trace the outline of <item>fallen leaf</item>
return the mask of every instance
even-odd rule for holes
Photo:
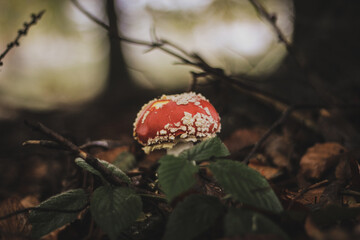
[[[270,156],[271,160],[276,166],[288,169],[290,172],[292,169],[291,161],[291,156],[293,152],[294,147],[293,144],[288,135],[280,136],[276,135],[272,135],[269,139],[268,138],[265,144],[265,153],[269,158]]]
[[[255,159],[251,159],[248,166],[253,169],[257,171],[268,180],[272,179],[280,174],[281,174],[281,169],[275,167],[269,166],[266,165],[260,162]]]
[[[312,147],[310,147],[300,161],[300,166],[299,177],[303,177],[309,179],[319,179],[323,177],[326,171],[333,167],[334,167],[338,164],[340,159],[339,156],[347,151],[343,146],[337,143],[333,143],[329,142],[330,143],[321,143],[317,144]]]
[[[232,154],[237,153],[245,148],[249,147],[249,150],[251,150],[251,146],[257,142],[265,132],[265,130],[260,128],[255,128],[251,129],[239,129],[235,130],[231,136],[225,140],[224,139],[224,143]],[[246,155],[246,153],[243,154]]]
[[[30,235],[31,231],[31,226],[28,220],[28,213],[26,212],[8,218],[4,220],[0,221],[0,225],[1,239],[6,240],[14,239],[18,240],[23,239],[28,239]],[[0,216],[4,216],[17,211],[21,210],[25,208],[22,204],[20,198],[16,197],[12,197],[5,200],[0,203]],[[27,207],[31,207],[35,206],[24,200],[24,203],[26,203]]]
[[[120,154],[123,152],[129,151],[129,147],[127,146],[120,146],[122,147],[117,147],[112,149],[106,150],[108,151],[103,151],[95,154],[95,157],[100,158],[98,159],[104,160],[110,163],[114,162],[119,155]]]

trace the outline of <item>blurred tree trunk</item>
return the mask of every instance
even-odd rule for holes
[[[115,4],[114,0],[106,0],[106,11],[108,18],[110,30],[109,33],[109,64],[108,75],[106,85],[100,97],[101,101],[107,104],[117,102],[128,97],[130,95],[134,93],[135,86],[132,82],[127,70],[121,46],[120,41],[112,36],[119,35],[118,24],[118,18]]]

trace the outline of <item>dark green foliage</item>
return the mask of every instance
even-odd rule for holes
[[[211,158],[212,157],[224,157],[230,155],[229,151],[228,150],[218,137],[214,137],[214,138],[209,139],[198,144],[193,147],[182,152],[179,156],[181,158],[188,159],[186,160],[197,161],[195,162],[206,160]]]
[[[241,163],[230,160],[219,160],[216,162],[211,164],[209,167],[218,183],[223,187],[226,193],[231,194],[231,197],[240,202],[254,206],[254,207],[278,213],[284,210],[283,209],[281,204],[265,178],[256,171]]]
[[[121,169],[114,165],[106,161],[102,160],[98,160],[98,161],[111,171],[111,172],[122,180],[127,183],[130,183],[130,179]],[[98,176],[105,182],[106,182],[102,175],[99,171],[95,169],[84,160],[81,158],[76,158],[75,161],[76,164],[82,168]]]
[[[161,188],[164,192],[168,200],[172,201],[174,197],[175,197],[189,189],[194,185],[196,181],[195,174],[198,170],[198,167],[191,162],[187,160],[177,157],[170,155],[166,155],[160,159],[160,166],[158,170],[159,181]]]
[[[91,199],[90,206],[91,213],[95,221],[105,233],[107,233],[112,240],[117,239],[120,233],[131,225],[137,218],[140,214],[142,210],[142,203],[141,198],[137,195],[129,188],[123,187],[102,186],[95,190]]]
[[[182,202],[177,205],[170,216],[163,239],[168,240],[185,240],[192,239],[208,229],[214,224],[216,220],[224,210],[225,208],[220,202],[217,198],[209,196],[201,195],[192,195],[187,198]]]
[[[43,202],[39,206],[38,208],[49,209],[45,211],[35,210],[31,211],[29,216],[29,220],[32,225],[32,237],[37,239],[66,224],[70,223],[75,220],[78,215],[80,211],[87,203],[87,195],[83,189],[74,189],[76,190],[71,190],[52,197]],[[64,212],[67,210],[80,210],[77,212]],[[55,211],[51,211],[52,208]]]
[[[280,236],[284,239],[289,239],[287,235],[272,221],[263,215],[259,213],[244,209],[240,209],[230,208],[224,219],[224,228],[226,236],[240,236],[248,234],[274,234]]]

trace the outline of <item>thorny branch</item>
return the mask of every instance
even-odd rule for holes
[[[25,121],[25,125],[26,124],[33,129],[37,131],[42,133],[52,139],[60,145],[65,147],[74,153],[78,156],[83,159],[90,165],[101,173],[106,180],[115,185],[121,186],[125,184],[127,184],[126,183],[116,176],[103,165],[98,161],[98,159],[93,156],[89,154],[73,143],[59,134],[48,128],[44,125],[42,123]]]
[[[77,213],[83,210],[90,205],[88,203],[82,207],[78,209],[71,210],[63,209],[48,208],[38,207],[31,207],[22,209],[15,211],[3,216],[0,216],[0,221],[5,220],[14,216],[21,214],[26,213],[30,211],[36,211],[49,212],[68,213]]]
[[[2,60],[13,47],[19,46],[19,39],[20,41],[21,37],[26,36],[31,26],[35,25],[45,12],[45,10],[41,10],[38,14],[31,14],[31,16],[32,20],[29,22],[24,22],[23,27],[22,29],[18,30],[18,33],[15,39],[11,42],[7,44],[7,47],[0,56],[0,66],[4,65],[3,64]]]

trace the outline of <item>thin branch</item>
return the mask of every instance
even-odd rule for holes
[[[8,53],[11,49],[20,45],[19,40],[24,36],[26,36],[31,26],[35,25],[41,18],[45,12],[45,10],[43,10],[38,13],[39,14],[31,14],[31,16],[32,20],[29,22],[24,22],[23,27],[22,29],[18,30],[18,33],[15,39],[11,42],[7,44],[7,48],[0,54],[0,66],[4,65],[3,64],[2,60]]]
[[[247,164],[251,158],[258,150],[264,142],[271,134],[275,129],[283,123],[294,109],[294,107],[289,107],[288,109],[283,112],[280,118],[276,120],[266,132],[254,146],[243,162]]]
[[[63,209],[46,208],[40,207],[31,207],[22,209],[15,211],[3,216],[0,216],[0,221],[5,220],[14,216],[21,214],[27,213],[30,211],[34,211],[49,212],[68,213],[77,213],[83,210],[90,205],[88,203],[82,207],[78,209],[71,210]]]
[[[121,141],[108,140],[102,139],[104,140],[99,140],[88,142],[78,147],[82,150],[92,148],[97,148],[110,149],[122,146],[127,145],[127,144]],[[68,150],[68,149],[54,141],[48,140],[27,140],[22,143],[22,146],[39,145],[44,147],[49,148],[64,150]]]
[[[22,146],[38,145],[44,147],[48,148],[57,149],[65,150],[68,149],[62,146],[56,142],[48,140],[27,140],[22,143]]]
[[[294,47],[282,31],[277,24],[277,18],[275,14],[269,13],[267,9],[257,0],[248,0],[252,5],[261,17],[265,18],[269,23],[277,35],[280,42],[284,44],[289,54],[293,59],[300,71],[299,73],[303,75],[305,81],[318,95],[326,104],[340,103],[339,99],[330,92],[326,84],[322,78],[315,72],[311,71],[309,67],[305,61],[301,61],[299,56],[295,50]]]
[[[327,179],[321,181],[308,186],[300,190],[294,197],[289,204],[287,209],[290,210],[294,204],[296,200],[303,196],[306,192],[310,191],[310,190],[318,188],[324,185],[329,183],[329,180]]]
[[[44,125],[42,123],[36,122],[25,121],[26,126],[27,125],[31,128],[37,131],[42,133],[52,139],[60,145],[65,147],[81,158],[84,159],[87,163],[100,172],[105,179],[109,182],[115,185],[119,185],[121,186],[127,184],[115,175],[108,169],[98,161],[98,159],[84,151],[77,146],[73,143],[59,134],[48,128]]]
[[[109,36],[124,42],[150,47],[148,48],[152,49],[156,48],[180,60],[182,64],[183,64],[195,67],[205,72],[209,75],[216,78],[221,79],[228,83],[237,85],[245,90],[257,94],[250,94],[253,96],[264,95],[268,97],[261,100],[269,101],[269,99],[273,99],[275,97],[253,86],[243,82],[237,79],[232,78],[226,75],[223,70],[219,68],[215,68],[206,63],[198,54],[193,53],[189,53],[180,47],[173,43],[167,40],[161,39],[156,42],[145,41],[126,37],[117,35],[111,35]],[[77,8],[97,24],[102,27],[109,32],[109,26],[93,15],[89,12],[76,0],[71,0]],[[275,101],[280,101],[284,103],[284,101],[278,99]]]
[[[254,98],[264,103],[269,105],[279,111],[286,111],[290,106],[282,99],[260,89],[246,82],[231,77],[225,74],[223,69],[212,67],[203,59],[197,54],[193,53],[189,53],[182,48],[173,43],[163,39],[159,39],[155,38],[155,42],[144,41],[125,37],[118,35],[114,36],[109,33],[111,37],[118,39],[120,41],[149,47],[151,49],[158,49],[180,60],[182,64],[188,65],[196,68],[200,70],[210,77],[215,79],[221,80],[243,94]],[[109,32],[109,26],[94,16],[79,4],[77,0],[72,0],[76,7],[97,24]],[[298,112],[292,112],[291,116],[300,122],[305,123],[306,126],[316,131],[317,131],[317,125],[310,119],[306,118]]]
[[[248,163],[252,156],[258,151],[261,146],[265,141],[272,133],[275,129],[285,122],[288,117],[291,116],[295,117],[295,119],[300,120],[302,123],[310,128],[314,128],[311,126],[312,122],[307,122],[306,123],[307,119],[302,119],[301,121],[302,115],[298,112],[293,112],[300,109],[312,109],[329,108],[328,106],[324,105],[316,105],[304,104],[302,105],[294,105],[292,106],[287,108],[282,114],[270,127],[262,136],[259,140],[253,147],[249,154],[246,157],[243,162]],[[338,106],[334,106],[337,107],[341,107],[340,105]]]
[[[257,12],[269,22],[273,29],[276,34],[277,34],[279,41],[283,43],[288,51],[288,52],[293,53],[293,47],[291,43],[287,39],[285,35],[276,23],[277,19],[276,15],[275,14],[271,14],[267,11],[265,7],[256,0],[248,0],[253,6]]]
[[[86,16],[91,20],[103,28],[108,31],[110,30],[110,27],[105,23],[96,17],[88,11],[76,0],[71,0],[72,3]],[[135,39],[116,35],[117,36],[112,36],[110,37],[114,37],[119,40],[122,41],[134,44],[146,46],[151,46],[154,44],[151,42],[140,40]]]

